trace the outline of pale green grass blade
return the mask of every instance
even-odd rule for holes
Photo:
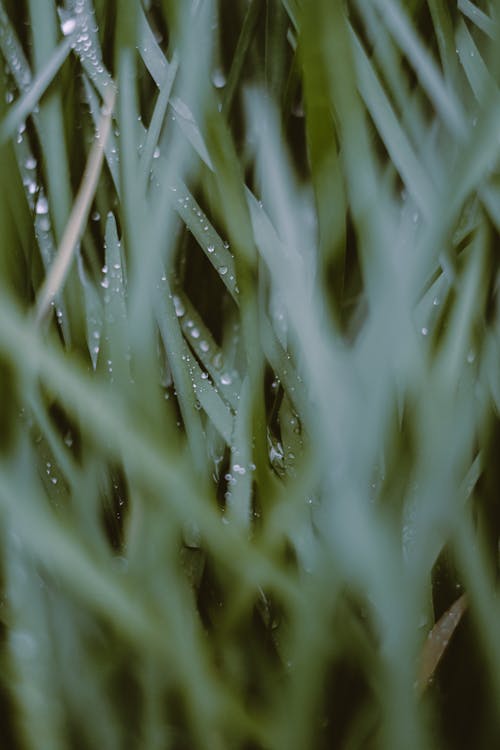
[[[458,8],[464,16],[468,18],[482,31],[494,40],[498,38],[498,28],[496,23],[488,15],[469,0],[458,0]]]
[[[435,201],[434,188],[420,162],[413,150],[404,131],[401,127],[365,52],[358,39],[353,36],[357,63],[360,92],[381,136],[384,143],[410,194],[424,217],[430,218]]]
[[[447,128],[458,137],[463,133],[463,115],[459,104],[451,91],[445,84],[436,65],[425,49],[409,23],[407,17],[397,1],[389,0],[376,0],[375,4],[388,27],[418,76],[422,85]]]
[[[219,390],[222,397],[233,409],[237,408],[238,398],[241,388],[241,382],[238,374],[234,372],[231,375],[231,383],[226,382],[224,355],[188,298],[178,290],[174,297],[175,308],[186,340]]]
[[[130,354],[128,340],[125,275],[125,257],[119,239],[114,215],[110,212],[106,221],[105,246],[105,264],[102,270],[102,278],[100,283],[103,290],[104,306],[104,326],[102,342],[100,348],[101,359],[105,361],[103,367],[110,381],[123,387],[130,379]]]
[[[110,90],[114,88],[114,83],[104,64],[100,47],[93,4],[91,0],[70,0],[67,4],[67,8],[64,20],[74,26],[72,33],[75,40],[74,51],[79,58],[83,68],[101,96],[105,101],[111,94]]]
[[[0,125],[0,141],[3,143],[14,136],[20,125],[37,105],[39,101],[51,83],[66,59],[71,49],[71,39],[66,39],[60,43],[45,66],[36,76],[31,83],[30,88],[26,90],[19,100],[14,103],[7,116]]]
[[[141,158],[141,163],[143,167],[145,178],[149,177],[151,170],[153,158],[159,154],[160,150],[158,145],[161,131],[165,118],[172,88],[173,87],[178,67],[178,62],[175,58],[171,63],[166,74],[160,89],[147,133]]]
[[[193,364],[192,359],[181,332],[170,288],[165,274],[164,273],[159,289],[156,305],[158,325],[169,363],[178,397],[179,404],[192,454],[195,467],[199,472],[204,468],[206,461],[206,455],[203,432],[199,412],[196,407],[196,395],[193,386],[193,378],[191,372]]]
[[[248,428],[251,423],[249,412],[251,408],[249,382],[247,378],[243,381],[239,399],[238,409],[234,421],[234,431],[231,442],[231,459],[230,472],[226,478],[228,483],[225,497],[226,505],[225,517],[238,528],[249,530],[252,512],[251,500],[253,477],[253,469],[251,447],[251,435]]]
[[[456,80],[457,72],[456,53],[455,49],[453,25],[450,10],[446,4],[440,2],[440,0],[428,0],[428,4],[432,19],[435,33],[438,44],[441,61],[444,71],[449,81],[452,83]]]

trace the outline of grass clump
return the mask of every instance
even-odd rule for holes
[[[264,748],[491,748],[499,742],[498,471],[500,379],[497,236],[500,225],[498,138],[500,118],[497,2],[369,2],[86,0],[4,2],[0,2],[0,156],[1,290],[0,300],[1,464],[1,733],[5,748]]]

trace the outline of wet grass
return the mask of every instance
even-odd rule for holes
[[[498,3],[378,0],[345,4],[324,0],[185,2],[76,0],[14,3],[0,2],[0,227],[1,536],[0,733],[3,748],[273,749],[332,748],[492,748],[500,741],[499,552],[498,470],[500,379],[497,238],[500,225],[498,134],[500,125]]]

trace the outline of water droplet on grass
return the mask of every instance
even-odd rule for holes
[[[213,85],[217,88],[223,88],[226,84],[226,78],[223,72],[220,68],[216,68],[212,75],[212,81]]]
[[[76,27],[76,19],[72,18],[68,18],[62,22],[61,27],[62,35],[67,36],[73,33]]]
[[[41,215],[47,214],[48,210],[48,202],[45,196],[40,196],[38,199],[36,206],[36,214]]]
[[[181,317],[184,316],[186,311],[181,299],[176,295],[173,296],[173,301],[175,310],[177,317]]]

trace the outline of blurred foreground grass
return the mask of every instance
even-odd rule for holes
[[[34,750],[101,747],[121,749],[486,748],[500,744],[500,616],[498,594],[500,451],[500,313],[498,305],[500,62],[498,2],[279,0],[109,0],[3,0],[0,4],[1,95],[0,100],[0,280],[1,747]]]

